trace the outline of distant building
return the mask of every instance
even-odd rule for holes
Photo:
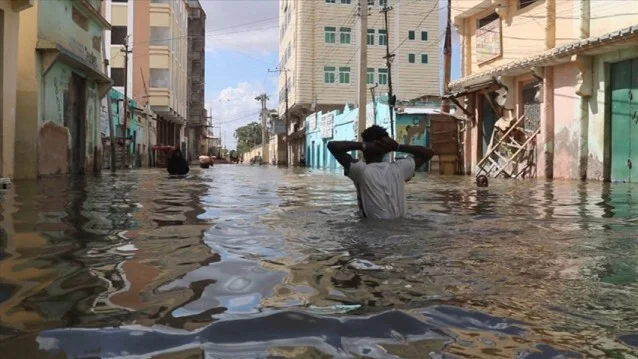
[[[205,74],[205,41],[206,35],[205,31],[206,15],[200,4],[199,0],[189,0],[188,33],[188,101],[187,122],[188,154],[189,160],[197,159],[200,154],[205,154],[206,151],[202,152],[203,145],[202,140],[206,134],[206,128],[207,122],[205,104],[205,88],[204,84]]]
[[[288,164],[296,165],[303,156],[305,150],[304,117],[315,111],[329,111],[342,108],[347,104],[358,104],[358,59],[360,26],[357,14],[357,1],[344,0],[302,1],[279,0],[280,38],[279,52],[280,58],[279,103],[278,111],[282,118],[285,113],[285,88],[288,83],[288,145]],[[410,100],[426,95],[440,95],[440,41],[438,1],[400,0],[368,0],[369,10],[367,37],[368,64],[366,70],[368,88],[377,84],[376,95],[388,92],[388,71],[384,57],[386,53],[386,42],[390,44],[390,51],[395,54],[392,64],[392,75],[393,91],[398,100]],[[384,23],[384,16],[380,11],[387,3],[391,8],[387,32]],[[368,102],[372,101],[372,94],[368,93]]]
[[[15,160],[19,165],[15,167],[15,178],[33,178],[44,175],[73,173],[78,174],[101,171],[102,149],[100,131],[100,102],[111,86],[111,80],[104,72],[103,38],[110,25],[102,14],[102,0],[87,0],[77,1],[65,0],[51,1],[41,0],[33,2],[33,6],[20,14],[18,54],[18,76],[20,80],[17,84]]]
[[[128,95],[144,108],[148,105],[157,116],[157,133],[155,142],[159,145],[165,145],[179,147],[185,152],[187,147],[185,133],[188,103],[188,33],[187,28],[189,12],[188,0],[105,0],[105,15],[112,25],[112,30],[106,33],[106,55],[110,62],[110,75],[113,80],[115,89],[124,93],[125,75],[129,90]],[[128,72],[124,73],[124,55],[122,51],[128,38],[130,48]],[[127,136],[133,136],[129,128]]]

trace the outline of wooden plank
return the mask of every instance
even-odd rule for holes
[[[540,133],[540,129],[537,129],[532,136],[527,139],[523,145],[523,147],[518,150],[504,165],[502,169],[495,175],[495,177],[499,175],[510,162],[519,155],[519,154],[523,149],[526,146]]]
[[[489,157],[494,150],[500,146],[500,145],[519,124],[524,120],[525,116],[523,114],[516,122],[501,138],[494,147],[490,149],[486,155],[484,157],[477,165],[478,166],[483,162],[485,161],[485,158]]]

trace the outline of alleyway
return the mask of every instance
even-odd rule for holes
[[[401,221],[366,223],[355,217],[356,199],[352,184],[338,173],[238,165],[220,165],[207,170],[192,169],[187,180],[168,179],[164,171],[154,169],[103,174],[74,182],[63,176],[16,183],[12,189],[0,190],[0,326],[0,352],[13,354],[12,358],[67,358],[153,356],[159,358],[212,358],[297,357],[301,358],[342,355],[387,357],[388,353],[407,358],[425,358],[427,353],[480,357],[514,357],[521,352],[537,352],[539,359],[563,352],[593,357],[638,351],[638,238],[638,187],[624,184],[526,181],[494,181],[489,188],[478,191],[470,178],[419,175],[407,187],[410,218]]]

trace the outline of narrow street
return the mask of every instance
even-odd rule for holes
[[[428,352],[469,357],[487,354],[509,358],[536,351],[527,358],[548,358],[559,354],[598,357],[623,353],[627,359],[637,343],[638,258],[638,205],[636,185],[592,183],[494,180],[488,189],[477,189],[472,178],[419,175],[407,185],[409,218],[397,221],[361,221],[356,215],[356,195],[350,180],[335,172],[240,165],[219,165],[206,170],[192,167],[188,180],[169,179],[164,169],[146,169],[77,179],[50,177],[32,181],[17,181],[12,188],[0,191],[1,238],[0,243],[0,350],[17,358],[87,358],[92,357],[220,358],[357,356],[424,358]]]

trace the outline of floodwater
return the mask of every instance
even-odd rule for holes
[[[10,190],[0,190],[1,237],[0,242],[0,352],[3,358],[378,358],[637,358],[638,348],[638,185],[531,181],[493,181],[487,189],[477,189],[470,178],[418,175],[407,187],[410,217],[399,221],[363,221],[357,218],[355,191],[347,179],[337,173],[221,164],[208,170],[193,168],[189,179],[169,179],[163,170],[140,170],[72,180],[64,177],[18,183]]]

